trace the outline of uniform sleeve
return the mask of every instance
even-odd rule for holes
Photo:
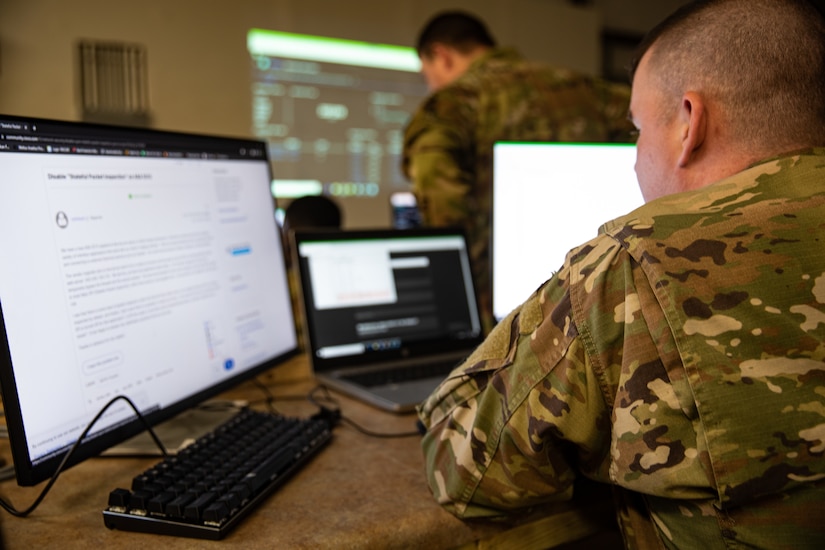
[[[471,118],[468,111],[469,99],[461,100],[457,97],[437,95],[426,101],[412,119],[405,130],[402,168],[405,175],[411,182],[422,218],[427,225],[440,226],[462,225],[470,216],[467,198],[471,192],[475,162],[472,157]]]
[[[573,464],[586,463],[594,456],[604,456],[609,437],[599,431],[599,425],[609,431],[609,415],[597,381],[593,380],[587,357],[572,319],[569,293],[563,269],[506,319],[500,322],[483,344],[452,374],[419,409],[420,418],[428,430],[422,442],[429,484],[437,501],[458,517],[468,518],[504,516],[535,505],[571,498],[576,474]]]

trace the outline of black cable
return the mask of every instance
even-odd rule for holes
[[[254,378],[252,381],[254,385],[255,385],[264,393],[265,397],[265,403],[270,412],[277,415],[280,415],[280,413],[274,406],[275,397],[267,386],[263,383],[257,378]]]
[[[327,387],[323,385],[317,385],[307,394],[306,398],[314,405],[322,409],[327,408],[315,397],[315,393],[319,391],[323,391],[322,401],[324,400],[328,402],[333,406],[335,411],[340,411],[340,405],[336,399],[331,396]]]
[[[419,431],[388,433],[375,432],[367,429],[359,425],[347,417],[341,416],[341,421],[349,425],[361,433],[370,437],[390,439],[395,438],[420,437]]]
[[[249,402],[249,405],[256,405],[262,403],[266,404],[267,408],[274,414],[281,416],[282,414],[275,408],[274,403],[276,401],[303,401],[307,399],[306,396],[302,395],[275,396],[267,385],[262,382],[257,378],[253,378],[252,382],[266,397],[262,400],[253,400]]]
[[[67,451],[55,472],[31,506],[25,510],[19,511],[11,504],[0,498],[0,506],[15,517],[25,517],[35,510],[43,500],[62,472],[68,461],[85,438],[88,433],[107,410],[118,400],[124,400],[129,404],[145,427],[149,432],[152,438],[158,446],[164,457],[168,457],[168,453],[163,444],[157,436],[154,431],[132,401],[127,397],[123,395],[119,395],[112,399],[101,409],[87,426],[69,450]]]
[[[273,414],[282,415],[274,406],[274,401],[303,401],[307,399],[305,395],[299,395],[275,396],[267,385],[262,382],[256,377],[252,381],[266,396],[264,400],[254,400],[249,402],[249,405],[258,404],[262,402],[266,404],[269,409]]]
[[[337,418],[342,422],[350,426],[359,432],[370,437],[389,439],[393,438],[420,437],[421,433],[417,430],[413,432],[399,432],[395,433],[377,432],[365,428],[342,414],[339,403],[329,392],[325,385],[318,385],[309,392],[307,399],[323,411],[326,411]],[[316,398],[315,393],[322,390],[324,394],[320,400]],[[331,409],[321,402],[330,404],[335,408]]]

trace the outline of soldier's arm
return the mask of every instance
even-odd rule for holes
[[[597,383],[591,377],[588,360],[570,316],[570,303],[564,278],[557,276],[549,281],[517,311],[500,323],[483,344],[421,407],[420,416],[428,431],[423,440],[427,474],[431,489],[439,503],[461,518],[502,516],[534,505],[570,498],[576,474],[568,459],[586,460],[604,455],[606,437],[598,431],[608,413]]]
[[[463,225],[469,217],[467,196],[471,193],[474,169],[473,149],[467,103],[459,104],[455,98],[435,97],[423,106],[410,122],[405,131],[404,146],[403,170],[412,185],[423,220],[427,225],[440,226]]]

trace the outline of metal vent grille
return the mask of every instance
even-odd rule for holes
[[[101,42],[84,40],[79,42],[81,108],[84,120],[103,122],[128,122],[132,123],[147,122],[149,114],[149,104],[147,74],[147,57],[145,49],[142,45],[113,42]]]

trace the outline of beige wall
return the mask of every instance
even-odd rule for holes
[[[486,19],[500,42],[518,46],[526,55],[593,73],[599,72],[599,17],[593,8],[574,8],[564,2],[541,0],[481,0],[447,3],[435,0],[357,0],[343,3],[333,0],[83,0],[0,0],[0,109],[1,113],[75,120],[79,118],[75,45],[79,39],[112,40],[141,43],[146,47],[152,126],[157,128],[245,136],[251,135],[250,72],[245,40],[247,30],[254,27],[412,46],[419,26],[434,12],[449,6],[471,9]]]

